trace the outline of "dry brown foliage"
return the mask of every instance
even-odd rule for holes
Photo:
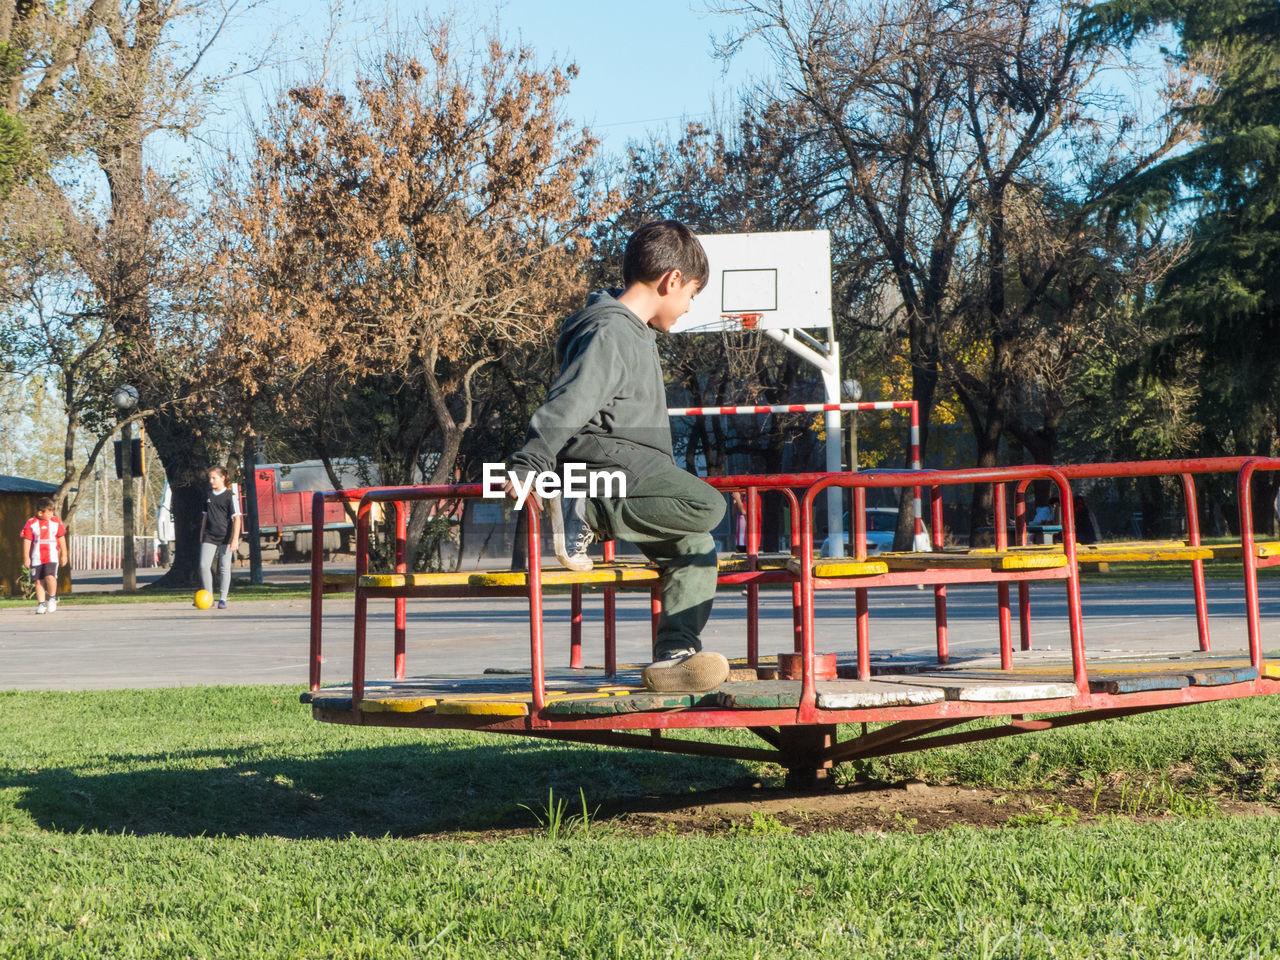
[[[378,390],[419,399],[395,440],[405,448],[389,453],[410,474],[396,479],[444,482],[454,477],[460,447],[493,383],[485,374],[532,344],[548,344],[555,320],[580,305],[587,286],[583,267],[592,254],[591,229],[610,215],[617,199],[591,181],[596,139],[561,119],[560,105],[576,69],[538,66],[530,51],[490,39],[473,51],[443,22],[429,27],[422,55],[395,48],[358,70],[350,93],[319,82],[296,86],[281,97],[259,137],[246,175],[225,177],[217,224],[226,241],[220,259],[226,317],[219,363],[237,372],[245,396],[268,400],[280,416],[305,419],[321,407],[334,412],[376,378]],[[413,543],[425,525],[425,512],[416,511],[409,533]]]
[[[392,51],[356,76],[354,97],[318,84],[294,87],[282,97],[257,145],[246,186],[225,182],[222,227],[231,240],[224,253],[228,329],[224,347],[254,359],[241,367],[247,390],[267,389],[279,410],[290,410],[307,384],[322,380],[342,390],[375,373],[422,383],[443,447],[435,478],[449,477],[461,434],[471,426],[473,381],[477,371],[511,347],[541,338],[583,287],[581,266],[592,250],[587,230],[606,214],[611,200],[584,181],[596,143],[587,131],[573,132],[557,109],[575,70],[537,67],[528,49],[509,49],[492,40],[480,56],[461,55],[447,25],[434,28],[425,58]]]

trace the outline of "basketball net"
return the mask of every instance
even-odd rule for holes
[[[758,325],[764,314],[758,313],[725,313],[720,316],[725,323],[721,331],[722,343],[731,381],[748,388],[756,382],[760,369],[760,357],[763,339]]]

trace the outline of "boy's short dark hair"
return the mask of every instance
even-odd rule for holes
[[[48,496],[39,498],[36,502],[36,513],[47,510],[52,511],[54,508],[54,499]]]
[[[705,251],[697,238],[687,226],[676,220],[650,221],[637,229],[628,240],[623,259],[623,280],[625,287],[637,282],[653,282],[672,270],[679,270],[686,281],[697,280],[700,289],[706,285],[710,273]]]
[[[225,467],[219,464],[215,464],[210,466],[207,471],[209,473],[217,472],[225,481],[228,476],[228,472]]]

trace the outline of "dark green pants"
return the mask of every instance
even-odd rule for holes
[[[631,540],[661,571],[662,610],[653,651],[654,660],[663,659],[676,651],[701,649],[700,635],[708,620],[717,585],[717,555],[710,531],[720,522],[725,510],[724,496],[702,480],[672,464],[663,467],[630,490],[625,498],[597,498],[588,500],[586,518],[600,538]]]

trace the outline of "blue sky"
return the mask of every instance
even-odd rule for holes
[[[716,109],[731,117],[738,90],[769,72],[769,62],[757,44],[727,63],[714,57],[715,40],[736,26],[735,18],[708,13],[705,0],[648,0],[642,4],[606,0],[502,0],[468,9],[460,18],[475,29],[497,23],[508,41],[531,45],[541,62],[575,62],[581,71],[564,106],[570,119],[588,124],[610,152],[621,152],[630,139],[644,139],[648,133],[681,129],[683,119],[708,120]],[[282,86],[282,78],[303,71],[302,58],[316,55],[327,34],[328,20],[316,0],[268,0],[242,14],[221,38],[214,68],[231,59],[244,63],[274,35],[273,58],[281,63],[232,85],[223,95],[229,113],[214,121],[214,128],[230,134],[246,111],[253,112],[269,92]],[[360,15],[408,22],[421,13],[441,15],[448,7],[404,0],[391,0],[374,15],[367,4],[350,7]],[[371,34],[367,22],[348,24],[338,45],[350,45]]]

